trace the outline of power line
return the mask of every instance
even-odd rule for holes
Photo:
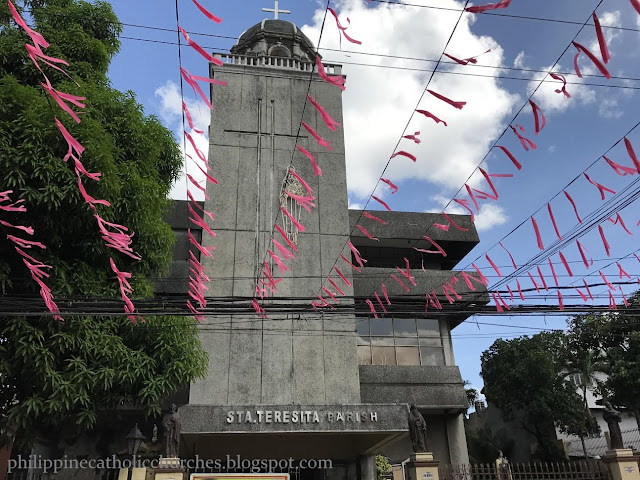
[[[492,75],[476,73],[456,71],[438,70],[436,74],[463,76],[507,80],[513,80],[531,82],[545,81],[550,84],[559,84],[564,83],[557,80],[507,76],[508,75]],[[367,67],[431,73],[434,70],[390,65],[384,65],[326,59],[327,63],[332,63]],[[566,85],[579,85],[613,89],[640,90],[640,86],[599,84],[600,83],[577,82],[567,81]],[[548,75],[549,71],[530,69],[525,69],[480,65],[473,65],[476,67],[489,68],[501,70],[518,71],[526,73],[544,73]],[[164,41],[134,37],[120,36],[124,39],[170,45],[177,45],[177,42]],[[630,81],[640,81],[640,78],[611,76],[611,80]],[[599,78],[601,76],[584,74],[583,77],[595,77]],[[562,75],[576,75],[573,73],[559,73]],[[189,48],[189,45],[180,45],[184,48]],[[203,46],[203,48],[215,49],[215,47],[208,47]],[[441,63],[452,64],[456,62],[443,62]],[[433,60],[423,60],[430,62],[436,62]]]

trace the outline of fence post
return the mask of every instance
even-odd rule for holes
[[[614,450],[610,450],[604,455],[603,462],[608,464],[614,480],[640,480],[640,473],[638,469],[638,461],[640,457],[633,455],[633,451],[630,449],[618,449]]]

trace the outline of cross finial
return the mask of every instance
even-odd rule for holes
[[[277,20],[279,19],[279,13],[288,14],[292,13],[288,10],[280,10],[278,7],[278,0],[275,0],[275,5],[274,9],[266,8],[262,8],[262,11],[267,12],[273,12],[274,14],[274,19]]]

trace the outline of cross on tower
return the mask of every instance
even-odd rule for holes
[[[267,12],[273,12],[274,14],[274,19],[278,21],[279,15],[279,13],[288,14],[292,13],[288,10],[279,10],[278,5],[278,0],[275,0],[275,7],[274,9],[266,8],[262,8],[262,11]]]

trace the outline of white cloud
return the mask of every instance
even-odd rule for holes
[[[599,113],[603,118],[610,119],[615,119],[619,118],[623,116],[623,112],[621,108],[617,99],[611,98],[605,98],[600,102],[599,107]]]
[[[514,60],[513,65],[516,68],[526,68],[525,65],[525,52],[521,51]]]
[[[547,152],[554,153],[556,150],[556,146],[554,145],[550,145],[547,150],[549,151]]]
[[[429,88],[456,101],[466,101],[467,105],[460,111],[427,94],[419,106],[446,120],[449,126],[438,125],[418,113],[414,116],[406,132],[421,131],[422,144],[416,145],[404,139],[399,148],[404,149],[419,157],[416,164],[405,158],[395,157],[385,175],[396,183],[407,178],[424,179],[439,184],[445,191],[460,187],[485,154],[496,136],[501,133],[504,122],[519,99],[500,86],[495,79],[436,74]],[[347,88],[343,95],[348,186],[351,194],[365,199],[370,194],[409,118],[431,73],[345,65],[343,71],[347,76]],[[367,5],[361,0],[344,0],[338,12],[341,18],[351,17],[350,36],[362,41],[362,50],[387,55],[409,52],[412,57],[432,59],[439,57],[458,17],[446,11],[384,4]],[[492,52],[481,57],[484,65],[503,66],[503,50],[491,37],[474,35],[470,29],[475,17],[464,15],[446,52],[461,58],[476,55],[490,48]],[[332,18],[328,17],[320,47],[338,48],[338,31]],[[400,59],[366,56],[366,63],[423,68],[425,63],[413,63]],[[313,26],[305,26],[301,29],[314,41],[318,38],[325,11],[316,11]],[[342,54],[320,50],[328,61],[365,62],[357,54],[347,58]],[[458,0],[440,0],[438,6],[460,9],[462,5]],[[466,71],[464,66],[447,65],[443,70]],[[349,45],[349,50],[359,50],[357,46]],[[412,2],[423,4],[424,0]]]
[[[187,171],[203,188],[206,188],[205,175],[196,167],[199,165],[204,168],[203,162],[199,160],[193,147],[187,139],[183,141],[182,108],[182,101],[179,89],[175,83],[169,81],[164,85],[156,89],[155,94],[160,100],[160,116],[167,127],[173,130],[182,151],[193,158],[189,159],[185,156],[181,175],[176,181],[169,194],[170,198],[186,200],[188,188],[196,200],[204,200],[204,193],[190,183],[186,176]],[[208,158],[209,143],[207,135],[210,121],[210,112],[208,108],[203,102],[185,98],[185,102],[192,117],[195,129],[204,130],[204,135],[190,132],[196,146],[204,156]],[[185,126],[189,127],[185,120]]]
[[[478,231],[485,231],[497,226],[505,224],[509,219],[503,208],[495,203],[484,203],[480,205],[479,213],[475,213],[475,226]],[[445,209],[448,214],[458,214],[467,215],[470,213],[459,205],[454,203],[450,203],[450,199],[443,195],[435,195],[431,198],[440,205],[440,208],[447,206]]]

